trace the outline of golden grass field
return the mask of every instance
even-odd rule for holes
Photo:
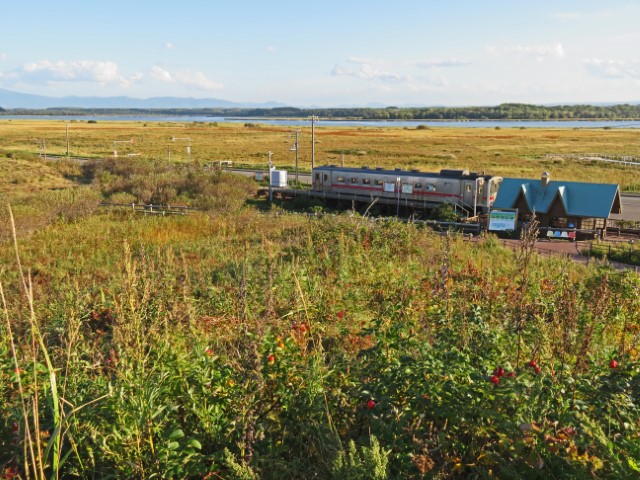
[[[554,179],[611,183],[618,183],[623,190],[640,190],[640,167],[619,165],[596,161],[546,158],[548,154],[597,154],[640,157],[640,129],[534,128],[454,128],[445,126],[424,128],[380,127],[331,127],[315,126],[316,164],[342,163],[346,166],[380,166],[392,168],[416,168],[426,171],[436,171],[442,168],[461,168],[509,177],[537,178],[544,171],[549,171]],[[77,120],[69,122],[70,155],[102,158],[113,156],[114,141],[122,142],[133,138],[134,144],[116,143],[119,156],[138,154],[144,159],[169,159],[174,162],[187,162],[187,140],[170,141],[172,137],[191,138],[191,161],[200,162],[231,160],[236,164],[266,165],[268,151],[273,151],[273,163],[278,167],[294,167],[296,154],[291,150],[294,140],[291,127],[275,126],[251,122],[250,127],[239,123],[206,123],[99,121],[91,123]],[[34,159],[46,144],[46,154],[66,154],[66,122],[59,120],[0,120],[0,157],[6,157],[2,170],[21,176],[10,163],[11,159]],[[311,162],[311,126],[300,128],[299,170],[309,170]],[[23,174],[29,178],[1,180],[2,184],[31,182],[35,189],[47,184],[48,172],[43,166],[35,169],[32,164]]]

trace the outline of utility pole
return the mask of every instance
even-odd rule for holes
[[[295,142],[290,149],[295,151],[295,173],[296,189],[298,185],[299,175],[299,171],[298,167],[299,163],[299,138],[300,130],[295,130]]]
[[[271,205],[273,196],[272,193],[272,160],[271,162],[272,152],[268,150],[268,164],[269,192],[269,202]]]
[[[310,122],[311,120],[312,130],[312,155],[311,166],[312,170],[313,170],[315,163],[315,144],[314,125],[317,120],[318,122],[318,116],[312,114],[309,118]]]

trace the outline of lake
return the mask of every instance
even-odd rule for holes
[[[509,121],[490,120],[484,121],[391,120],[387,121],[369,120],[320,120],[315,123],[317,127],[328,126],[362,127],[409,128],[415,128],[421,125],[433,127],[490,128],[604,128],[640,128],[640,121],[562,120],[537,121],[533,120]],[[0,115],[0,120],[47,120],[76,121],[120,121],[143,122],[172,122],[181,123],[204,122],[250,123],[283,126],[302,127],[311,125],[310,121],[289,119],[248,118],[197,116],[125,115],[23,115]]]

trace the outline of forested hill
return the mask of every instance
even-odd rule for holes
[[[625,104],[605,106],[583,105],[569,105],[547,106],[513,103],[507,103],[496,106],[468,107],[426,107],[404,108],[395,107],[377,108],[298,108],[290,107],[268,108],[209,108],[187,109],[176,108],[144,109],[100,108],[102,109],[54,108],[38,110],[20,109],[0,110],[4,114],[18,115],[22,114],[41,115],[188,115],[277,118],[303,118],[314,115],[327,119],[400,120],[551,120],[574,119],[596,119],[619,120],[640,119],[640,105]]]

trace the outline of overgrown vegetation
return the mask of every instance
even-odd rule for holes
[[[637,347],[640,331],[640,281],[635,273],[590,268],[529,256],[525,275],[522,260],[489,238],[472,245],[455,236],[442,237],[411,224],[369,222],[357,217],[302,218],[284,215],[273,217],[245,211],[234,216],[155,218],[102,214],[56,224],[19,242],[20,265],[9,243],[1,248],[4,315],[1,346],[0,463],[6,475],[101,477],[346,478],[524,477],[531,476],[622,478],[637,474],[640,371]]]
[[[222,181],[222,173],[199,166],[132,158],[84,165],[14,158],[12,177],[26,187],[3,190],[0,233],[0,475],[6,478],[327,478],[344,479],[421,478],[633,478],[640,473],[640,278],[632,270],[616,271],[602,265],[579,266],[565,259],[540,259],[526,234],[516,252],[506,249],[491,235],[470,243],[451,233],[441,236],[424,227],[392,221],[374,221],[352,214],[307,217],[280,212],[263,214],[243,204],[254,188],[245,180]],[[130,211],[97,210],[100,200],[184,202],[210,209],[183,217],[144,217]],[[30,191],[35,166],[48,166],[38,189]]]

